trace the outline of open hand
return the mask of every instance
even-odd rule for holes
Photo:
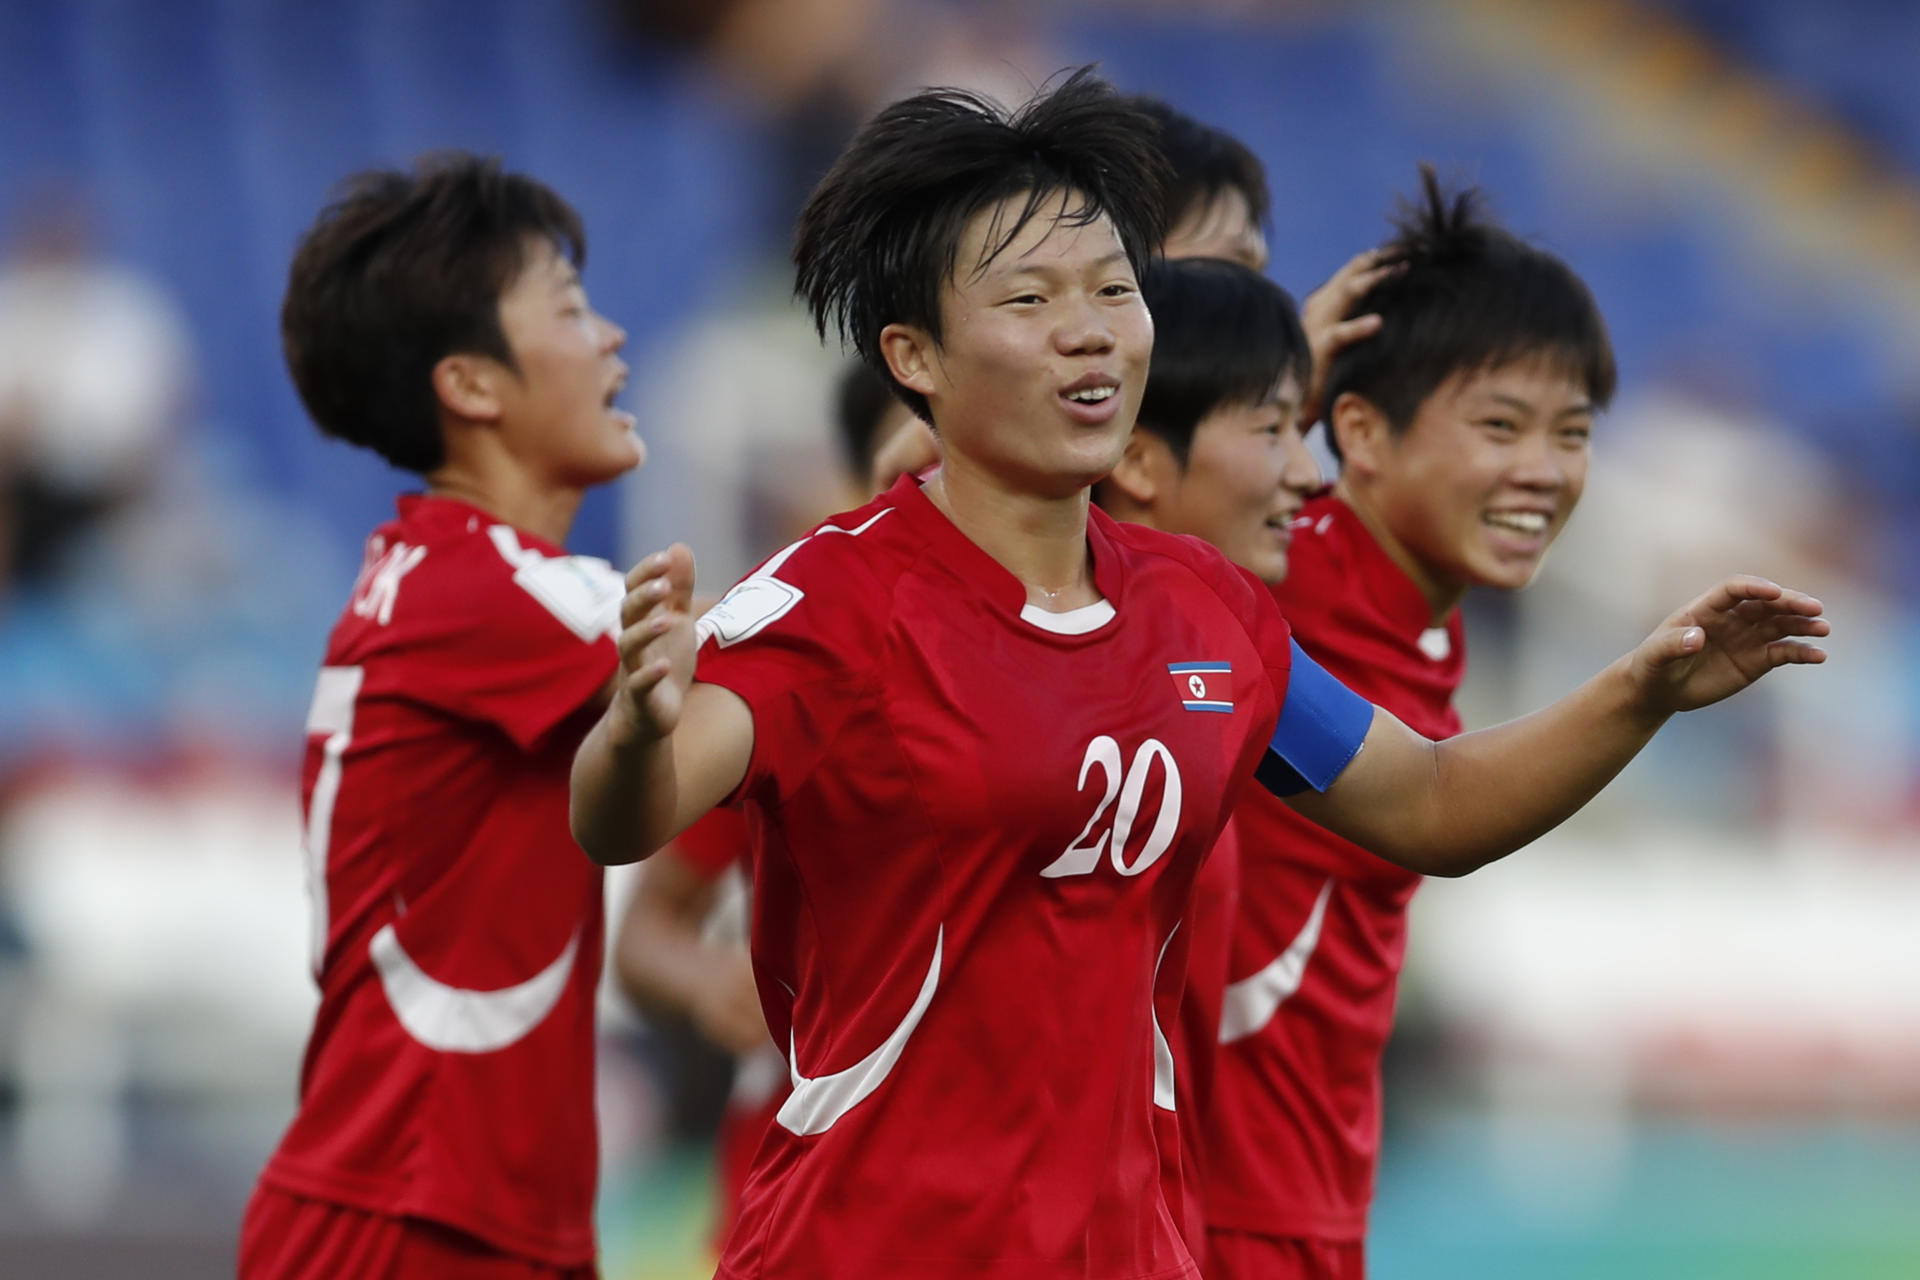
[[[1691,710],[1712,704],[1746,688],[1776,667],[1793,664],[1816,664],[1826,661],[1826,650],[1805,642],[1805,638],[1830,635],[1831,628],[1819,600],[1756,576],[1733,576],[1666,619],[1630,656],[1633,671],[1642,681],[1651,709],[1663,713]]]
[[[609,713],[608,729],[617,744],[634,744],[669,736],[678,721],[684,695],[691,684],[695,662],[694,617],[691,606],[694,574],[692,551],[682,543],[643,558],[626,576],[618,645],[621,667]]]

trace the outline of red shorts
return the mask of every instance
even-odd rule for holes
[[[239,1241],[238,1280],[495,1280],[598,1280],[594,1266],[560,1268],[504,1253],[458,1230],[426,1220],[374,1213],[305,1197],[264,1185],[257,1187],[245,1213]]]
[[[1209,1257],[1202,1268],[1208,1280],[1365,1280],[1364,1243],[1359,1241],[1340,1241],[1272,1236],[1232,1230],[1210,1229],[1208,1235]]]

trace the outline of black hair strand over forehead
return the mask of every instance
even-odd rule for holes
[[[1431,166],[1422,165],[1419,198],[1402,202],[1393,237],[1383,248],[1383,262],[1399,266],[1350,306],[1348,317],[1376,313],[1383,319],[1378,333],[1336,354],[1329,371],[1324,401],[1329,407],[1349,391],[1375,404],[1395,432],[1404,431],[1429,397],[1455,379],[1529,361],[1544,361],[1581,387],[1596,410],[1608,406],[1617,385],[1617,367],[1606,326],[1589,288],[1562,259],[1506,231],[1487,214],[1483,194],[1473,187],[1448,192]]]
[[[796,294],[804,299],[823,338],[834,331],[871,367],[890,378],[878,342],[888,324],[914,325],[941,341],[941,292],[960,271],[981,272],[1036,218],[1057,217],[1062,225],[1084,225],[1105,218],[1112,226],[1136,273],[1143,270],[1164,236],[1162,196],[1166,173],[1152,120],[1085,66],[1013,112],[968,90],[930,89],[891,104],[860,130],[815,190],[800,217],[795,236]],[[981,262],[960,264],[963,231],[977,214],[1015,200],[1000,211]],[[924,419],[929,412],[922,396],[896,386],[897,394]]]
[[[1198,425],[1219,408],[1264,403],[1289,374],[1303,392],[1311,373],[1311,355],[1294,300],[1279,284],[1237,262],[1199,258],[1156,261],[1142,279],[1142,293],[1155,322],[1155,340],[1149,375],[1136,424],[1165,442],[1184,465]]]

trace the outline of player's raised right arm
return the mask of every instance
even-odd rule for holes
[[[692,607],[693,563],[689,548],[679,544],[643,559],[627,576],[619,642],[621,664],[609,705],[576,754],[572,772],[570,819],[573,838],[590,857],[603,864],[627,863],[649,856],[731,792],[745,776],[753,745],[753,719],[745,702],[726,689],[692,682],[696,648]]]

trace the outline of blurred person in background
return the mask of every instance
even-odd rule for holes
[[[567,767],[613,676],[620,575],[603,562],[568,555],[562,547],[585,491],[635,468],[644,458],[631,416],[613,407],[626,375],[623,330],[591,309],[578,274],[586,246],[579,215],[548,187],[477,157],[450,153],[406,171],[358,174],[305,234],[294,257],[281,318],[286,357],[301,398],[323,433],[368,449],[425,481],[368,540],[362,571],[329,642],[310,713],[303,793],[320,1005],[302,1073],[299,1110],[261,1176],[241,1231],[240,1274],[250,1280],[302,1277],[592,1277],[595,1273],[594,997],[602,953],[602,876],[572,850],[566,828]]]
[[[48,590],[75,569],[75,558],[95,535],[139,501],[151,483],[164,442],[184,419],[193,387],[193,350],[183,320],[165,294],[145,277],[100,258],[90,208],[74,193],[49,188],[29,198],[17,221],[5,261],[0,263],[0,603],[14,589]]]
[[[752,847],[748,825],[738,809],[716,808],[647,861],[617,931],[613,955],[616,977],[633,1002],[649,1014],[684,1015],[709,1042],[736,1057],[734,1086],[716,1140],[717,1204],[715,1242],[722,1240],[734,1221],[755,1151],[790,1090],[785,1060],[769,1036],[747,948]],[[834,393],[834,413],[849,492],[863,490],[875,442],[911,414],[886,381],[862,362],[847,363]]]
[[[683,544],[645,558],[628,574],[616,694],[574,761],[573,833],[600,862],[642,860],[723,800],[743,804],[772,855],[757,858],[754,959],[770,1027],[789,1041],[795,1090],[762,1148],[720,1275],[1198,1275],[1165,1200],[1157,1110],[1176,1106],[1164,1036],[1184,984],[1186,939],[1177,930],[1197,871],[1241,786],[1254,777],[1315,819],[1421,872],[1465,874],[1562,822],[1611,779],[1673,714],[1731,697],[1777,666],[1823,661],[1819,602],[1760,579],[1732,577],[1668,617],[1641,645],[1561,701],[1520,721],[1435,744],[1343,688],[1295,644],[1267,588],[1203,542],[1112,521],[1087,501],[1130,437],[1151,352],[1151,323],[1134,283],[1160,238],[1151,125],[1084,69],[1014,114],[958,91],[929,91],[892,105],[857,135],[803,213],[794,258],[817,324],[837,328],[941,429],[946,462],[923,488],[911,477],[768,562],[700,620],[697,682],[692,560]],[[1135,854],[1127,847],[1146,805],[1156,813]]]
[[[1309,502],[1296,524],[1289,575],[1273,591],[1301,646],[1349,686],[1431,740],[1453,737],[1462,727],[1452,700],[1466,669],[1459,600],[1470,587],[1524,588],[1581,497],[1594,418],[1614,394],[1615,364],[1604,323],[1585,284],[1559,259],[1525,244],[1487,219],[1477,190],[1448,194],[1430,171],[1379,260],[1390,267],[1354,304],[1380,317],[1379,333],[1335,356],[1328,377],[1330,447],[1343,466],[1333,492]],[[1405,951],[1407,908],[1422,878],[1316,826],[1268,796],[1250,794],[1239,811],[1242,877],[1212,1110],[1206,1113],[1211,1273],[1225,1280],[1356,1280],[1364,1274],[1364,1241],[1381,1135],[1381,1065]]]
[[[1311,352],[1293,302],[1281,287],[1238,262],[1201,258],[1157,261],[1142,275],[1141,291],[1156,326],[1152,359],[1136,425],[1113,472],[1095,486],[1094,499],[1114,519],[1203,538],[1265,584],[1284,579],[1294,518],[1320,485],[1320,471],[1304,441],[1300,403],[1311,376]],[[1229,822],[1201,867],[1182,923],[1190,939],[1186,982],[1171,1043],[1177,1106],[1163,1114],[1168,1196],[1194,1259],[1205,1260],[1203,1118],[1210,1113],[1213,1070],[1239,886],[1239,853],[1235,825]]]

